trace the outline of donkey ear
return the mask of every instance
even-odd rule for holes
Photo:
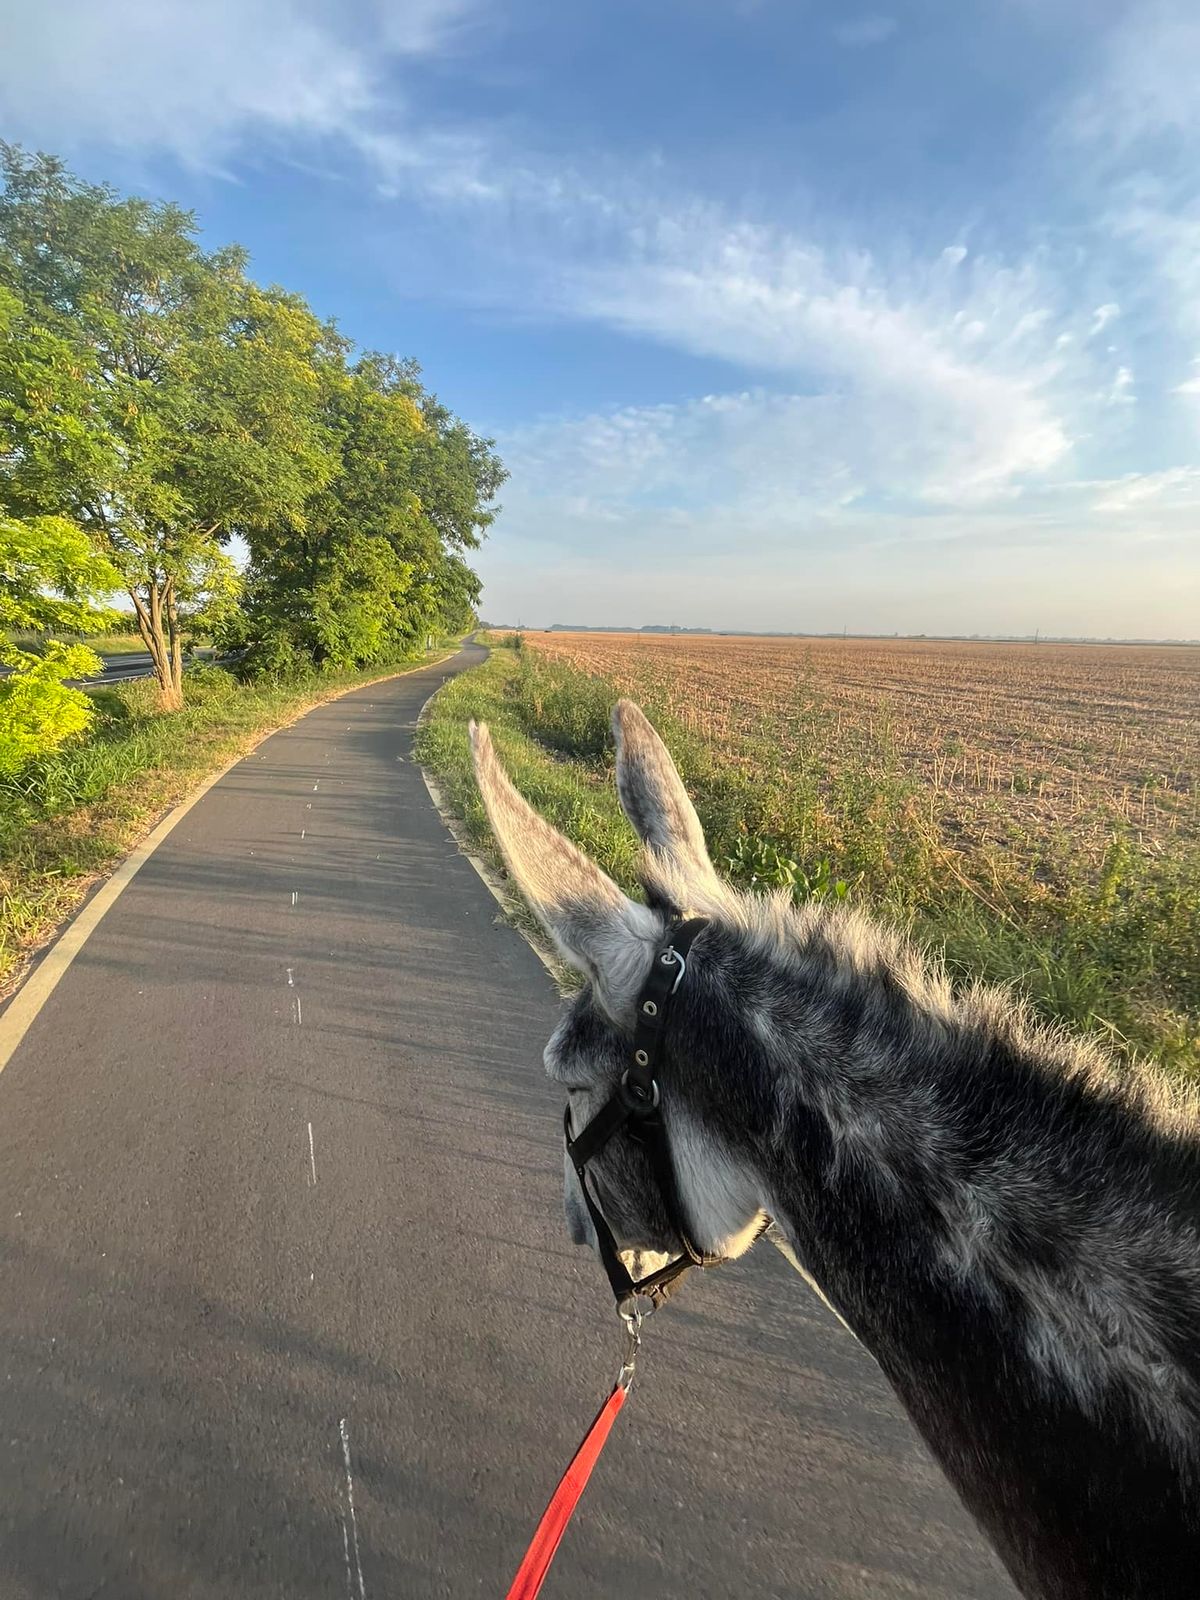
[[[602,870],[531,808],[500,767],[487,727],[471,721],[470,730],[476,778],[487,814],[508,867],[530,906],[569,963],[594,979],[611,1008],[633,1003],[664,927],[661,919],[646,906],[630,900]]]
[[[711,863],[700,821],[668,750],[641,710],[630,700],[620,700],[613,711],[613,725],[617,746],[617,787],[623,810],[649,852],[651,868],[667,875],[690,902],[706,903],[723,898],[726,892]]]

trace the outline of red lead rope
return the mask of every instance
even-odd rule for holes
[[[508,1593],[507,1600],[536,1600],[568,1522],[583,1492],[617,1415],[627,1396],[627,1387],[618,1383],[594,1420],[556,1489],[549,1503]]]

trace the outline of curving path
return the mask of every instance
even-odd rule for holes
[[[558,1003],[546,974],[448,837],[409,754],[417,710],[441,680],[482,657],[471,647],[454,659],[318,708],[233,769],[182,821],[108,913],[0,1076],[0,1600],[232,1600],[243,1597],[397,1600],[502,1595],[547,1494],[615,1371],[620,1341],[600,1269],[568,1245],[560,1222],[560,1109],[539,1060]],[[546,1597],[909,1597],[996,1600],[1013,1595],[866,1358],[772,1251],[688,1286],[645,1338],[640,1379],[546,1588]]]

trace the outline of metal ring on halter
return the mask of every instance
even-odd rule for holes
[[[655,1303],[651,1296],[634,1292],[626,1296],[618,1303],[617,1314],[635,1334],[643,1321],[655,1311]]]
[[[629,1074],[628,1070],[622,1074],[619,1088],[631,1109],[644,1114],[657,1108],[660,1102],[660,1092],[657,1080],[652,1080],[650,1086],[650,1096],[648,1102],[640,1091],[641,1087],[639,1083],[629,1084]],[[648,1064],[639,1060],[639,1065]]]

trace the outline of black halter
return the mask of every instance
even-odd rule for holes
[[[684,1219],[660,1107],[660,1089],[656,1074],[673,997],[686,977],[688,953],[695,938],[708,924],[704,917],[672,925],[666,945],[656,953],[651,969],[638,998],[630,1063],[613,1095],[574,1139],[568,1106],[564,1121],[567,1154],[575,1170],[596,1234],[599,1253],[620,1311],[636,1309],[637,1297],[646,1296],[656,1307],[679,1277],[694,1266],[714,1266],[724,1258],[706,1255],[693,1244]],[[615,1240],[585,1175],[587,1163],[627,1124],[629,1134],[646,1150],[672,1227],[682,1243],[684,1253],[655,1272],[635,1282],[621,1260]]]

